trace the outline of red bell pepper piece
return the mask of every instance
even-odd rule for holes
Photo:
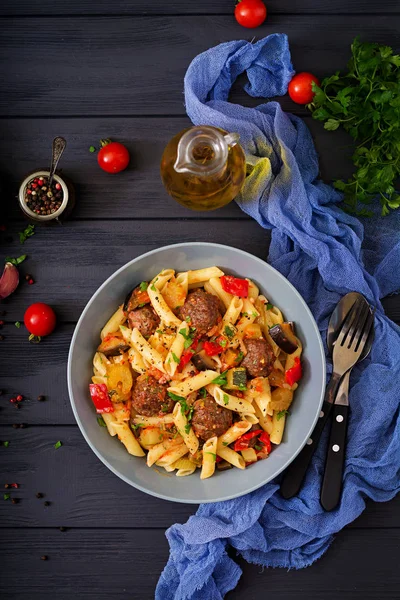
[[[90,384],[89,387],[91,397],[96,409],[96,412],[100,414],[114,412],[114,407],[109,397],[107,387],[105,384]]]
[[[181,356],[181,361],[180,359],[179,367],[180,369],[184,367],[191,359],[192,357],[195,353],[195,349],[199,343],[200,337],[196,337],[193,341],[190,347],[183,352]]]
[[[257,436],[261,433],[262,435],[263,431],[262,429],[257,429],[259,430],[251,431],[247,432],[237,439],[234,445],[234,450],[237,452],[248,448],[250,440]]]
[[[220,278],[222,287],[226,292],[236,296],[248,298],[249,284],[248,280],[232,277],[234,276],[225,275]]]
[[[268,453],[268,455],[271,451],[272,447],[269,434],[267,432],[263,431],[259,437],[259,439],[258,441],[264,445],[264,451],[265,449]]]
[[[218,463],[222,461],[222,459],[218,454],[216,457],[216,463]]]
[[[294,366],[289,369],[285,371],[285,381],[291,386],[293,386],[296,382],[300,380],[302,376],[302,368],[301,364],[300,359],[299,357],[295,357],[294,362]]]
[[[203,348],[206,353],[208,356],[212,356],[217,355],[223,352],[224,348],[219,344],[214,342],[205,341],[203,344]]]

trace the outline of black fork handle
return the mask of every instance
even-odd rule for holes
[[[332,376],[325,393],[325,397],[318,421],[311,435],[303,449],[285,471],[280,488],[280,492],[285,499],[289,499],[297,494],[301,487],[307,470],[331,411],[341,379],[340,375],[334,373]]]

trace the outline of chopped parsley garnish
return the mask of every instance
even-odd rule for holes
[[[249,317],[249,313],[247,312],[242,312],[242,315],[246,317]]]
[[[144,281],[142,282],[141,282],[139,287],[140,289],[140,291],[146,291],[148,287],[148,283]]]
[[[23,262],[27,257],[27,255],[22,255],[16,258],[8,257],[5,258],[5,262],[8,262],[14,265],[15,266],[17,266]]]
[[[290,415],[290,412],[287,410],[283,410],[277,413],[277,419],[278,421],[286,415]]]
[[[224,446],[228,446],[230,444],[227,442],[222,442],[223,447]]]
[[[4,500],[8,500],[10,498],[10,494],[4,493],[3,498]]]
[[[98,416],[100,417],[97,417],[97,422],[100,427],[107,427],[107,426],[102,416]]]
[[[185,426],[185,433],[188,434],[189,434],[191,427],[189,423],[186,425]]]
[[[271,310],[273,308],[273,304],[269,303],[267,303],[266,308],[267,310]]]
[[[193,337],[184,329],[182,329],[178,332],[184,337],[185,341],[184,344],[184,348],[187,349],[191,346],[193,342]]]
[[[225,347],[227,344],[227,340],[222,339],[222,340],[219,341],[219,345],[222,347]]]
[[[185,319],[185,321],[189,323],[191,321],[191,317],[189,316],[188,315]]]
[[[8,447],[10,442],[8,441],[3,441],[3,445],[4,447]]]
[[[142,427],[146,427],[146,425],[142,423],[138,423],[138,424],[131,423],[131,428],[136,431],[138,428]]]
[[[184,345],[184,349],[189,349],[193,342],[193,339],[191,338],[189,338],[185,340]]]
[[[241,351],[240,351],[235,360],[236,362],[240,362],[244,357],[244,353]]]
[[[255,318],[257,318],[258,314],[257,312],[252,312],[252,316]]]
[[[216,461],[217,455],[215,453],[209,452],[205,452],[205,454],[208,454],[213,456],[214,461]]]
[[[235,330],[231,327],[227,325],[226,325],[224,329],[224,332],[227,337],[231,340],[234,336],[235,334]]]
[[[263,450],[263,446],[257,445],[257,443],[254,447],[255,449],[259,451]]]
[[[97,150],[96,149],[92,144],[89,148],[89,152],[92,153],[93,153]]]
[[[238,386],[239,390],[242,391],[247,391],[247,386],[244,384],[240,383]]]
[[[187,403],[185,398],[181,396],[175,394],[169,391],[168,392],[168,396],[173,400],[176,402],[179,402],[181,406],[181,411],[184,415],[186,411],[189,410],[189,406]]]
[[[193,414],[194,410],[194,406],[190,406],[189,411],[187,418],[187,419],[189,423],[192,419]]]
[[[216,378],[211,382],[218,385],[223,386],[227,384],[227,370],[216,377]]]
[[[161,407],[161,411],[164,413],[169,413],[169,405],[167,404],[162,404]]]
[[[157,333],[161,334],[162,336],[164,332],[162,331],[164,330],[158,329],[157,328],[156,333]]]
[[[145,303],[141,303],[137,306],[140,308],[144,307],[145,305]]]
[[[226,406],[229,402],[229,396],[226,394],[224,394],[223,397],[223,401]]]
[[[20,243],[23,244],[26,240],[29,237],[33,236],[35,232],[35,225],[31,224],[29,224],[24,230],[24,231],[18,233]]]
[[[15,321],[15,327],[20,328],[21,326],[21,322],[17,321],[16,323]]]
[[[61,447],[62,446],[62,442],[61,441],[57,441],[55,445],[54,446],[55,449],[57,449]]]
[[[207,392],[206,388],[202,387],[199,391],[200,396],[203,398],[205,398],[207,394]]]
[[[174,352],[170,353],[172,354],[172,357],[175,363],[176,362],[178,364],[180,363],[180,359],[178,358]]]
[[[153,283],[150,288],[152,291],[156,292],[157,291],[155,286]]]

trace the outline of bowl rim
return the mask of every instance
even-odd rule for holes
[[[108,469],[128,484],[142,492],[161,499],[184,504],[201,504],[231,500],[253,492],[274,479],[290,465],[306,444],[319,418],[325,394],[326,378],[326,362],[323,342],[316,322],[307,304],[301,295],[286,277],[268,263],[254,255],[238,248],[211,242],[182,242],[159,247],[142,254],[121,266],[100,285],[85,306],[77,323],[70,343],[67,367],[67,382],[69,398],[73,413],[79,428],[90,448]],[[291,288],[300,303],[302,303],[308,315],[315,332],[320,352],[319,358],[322,365],[322,383],[318,408],[305,439],[293,455],[275,472],[273,476],[244,490],[225,496],[221,499],[207,499],[203,500],[189,499],[179,499],[151,490],[131,480],[116,469],[109,462],[96,448],[87,434],[80,418],[72,391],[72,375],[71,370],[72,356],[80,326],[89,308],[103,288],[107,286],[120,272],[124,271],[127,267],[143,258],[168,249],[178,249],[189,246],[203,246],[228,249],[250,257],[263,266],[267,265],[271,269]]]

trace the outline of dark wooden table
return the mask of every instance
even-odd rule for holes
[[[100,284],[122,264],[150,249],[175,242],[201,240],[220,242],[245,249],[260,257],[267,257],[269,235],[233,205],[209,214],[190,213],[168,197],[161,184],[158,172],[162,149],[173,134],[188,125],[183,103],[183,77],[190,60],[203,50],[224,41],[285,31],[289,36],[295,70],[309,70],[320,76],[345,66],[353,37],[399,46],[400,6],[397,0],[323,0],[268,0],[269,18],[256,32],[242,29],[233,21],[231,0],[176,1],[68,0],[2,0],[0,7],[0,171],[9,191],[3,192],[2,209],[8,211],[7,231],[2,233],[2,256],[28,254],[20,272],[32,274],[36,283],[30,287],[24,280],[15,294],[1,305],[7,311],[1,345],[0,386],[4,391],[0,404],[0,439],[10,444],[0,447],[1,483],[18,481],[21,488],[11,493],[21,501],[15,505],[0,499],[1,555],[0,596],[9,600],[150,599],[169,553],[164,530],[174,522],[185,522],[196,507],[158,500],[133,489],[113,475],[93,454],[78,429],[70,407],[66,383],[67,354],[72,332],[82,309]],[[400,500],[384,504],[369,503],[363,516],[340,533],[328,553],[312,567],[304,571],[264,570],[241,562],[244,574],[236,590],[228,594],[228,599],[277,597],[281,600],[334,600],[400,598],[399,550]],[[61,167],[76,184],[77,204],[71,219],[62,227],[37,228],[37,233],[21,247],[16,233],[25,227],[14,201],[19,180],[30,170],[48,165],[53,136],[64,135],[68,143]],[[327,133],[300,108],[283,97],[281,105],[307,119],[321,157],[321,172],[326,181],[351,173],[349,140],[340,132]],[[55,307],[59,321],[55,333],[38,346],[29,345],[25,328],[16,329],[13,322],[23,319],[24,309],[34,301],[46,301]],[[124,141],[133,155],[130,169],[115,177],[101,172],[88,148],[104,136]],[[391,318],[400,320],[400,301],[392,297],[384,304]],[[18,392],[26,397],[19,411],[7,400]],[[234,100],[256,105],[236,86]],[[35,400],[40,393],[46,396],[44,403]],[[60,439],[64,445],[56,451],[54,444]],[[24,422],[26,428],[11,427]]]

